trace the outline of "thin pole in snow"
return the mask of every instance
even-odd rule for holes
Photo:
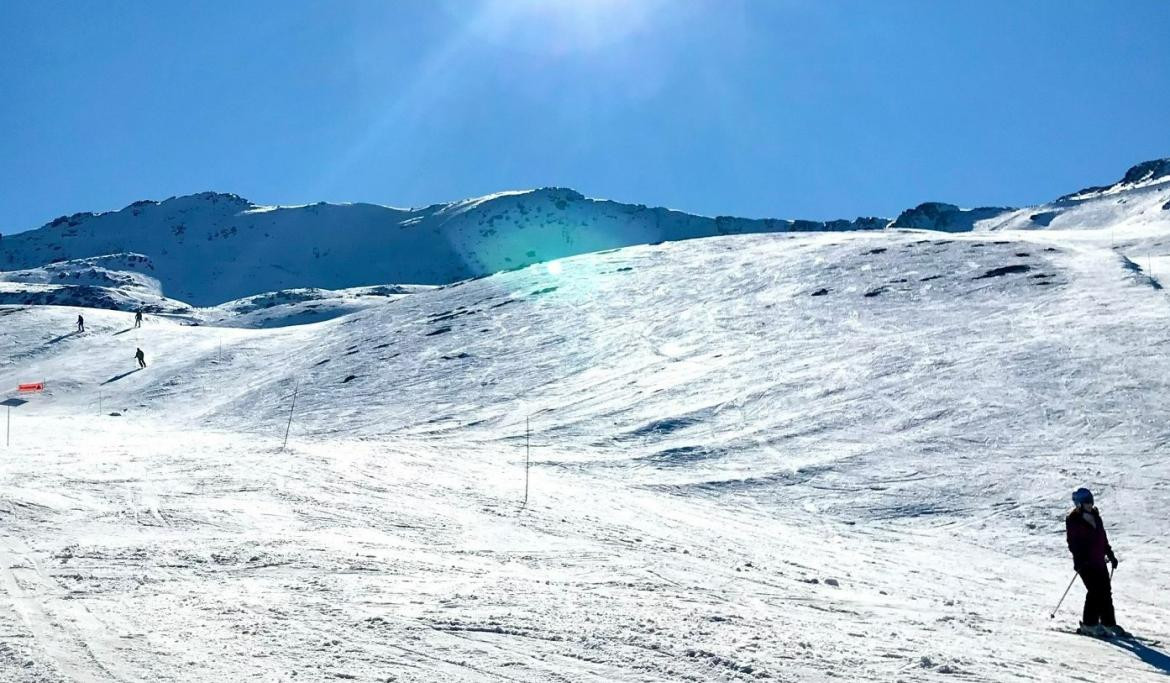
[[[522,510],[526,508],[529,492],[529,478],[530,456],[530,416],[526,416],[526,433],[525,446],[526,450],[525,469],[525,478],[524,499],[521,508]]]
[[[283,451],[287,447],[287,443],[295,406],[297,395],[299,388],[299,379],[294,387],[294,392],[292,396],[292,401],[290,407],[290,412],[281,450]]]
[[[1050,615],[1050,619],[1054,618],[1056,614],[1064,600],[1070,590],[1079,573],[1075,572],[1069,584],[1057,605],[1054,609]]]

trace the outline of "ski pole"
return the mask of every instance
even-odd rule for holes
[[[1075,571],[1074,574],[1069,584],[1057,605],[1054,609],[1052,613],[1050,614],[1050,618],[1054,618],[1056,614],[1075,581],[1077,574]]]

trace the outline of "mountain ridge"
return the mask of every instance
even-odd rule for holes
[[[268,291],[302,287],[337,289],[390,283],[438,285],[583,253],[656,242],[745,233],[834,230],[880,230],[889,222],[875,217],[830,222],[698,216],[677,211],[588,198],[568,188],[540,188],[535,190],[503,193],[414,209],[402,209],[372,204],[310,204],[294,206],[259,206],[235,194],[206,192],[156,201],[142,200],[117,211],[64,215],[37,229],[0,238],[0,269],[21,270],[108,254],[131,252],[146,255],[157,268],[156,274],[167,296],[204,307]]]
[[[37,229],[0,237],[0,272],[26,271],[54,264],[128,253],[143,255],[159,283],[156,294],[206,307],[268,292],[304,288],[335,290],[386,284],[440,285],[585,253],[660,242],[749,233],[875,231],[891,228],[948,231],[1060,228],[1063,222],[1084,225],[1170,219],[1170,157],[1137,163],[1113,185],[1087,188],[1045,204],[1025,208],[999,207],[964,208],[944,202],[925,202],[890,219],[873,217],[824,221],[696,215],[667,208],[590,198],[571,188],[551,187],[504,192],[414,208],[400,208],[371,203],[257,204],[235,193],[209,191],[159,200],[140,200],[114,211],[76,213],[56,218]],[[1140,200],[1119,209],[1109,203],[1122,194]]]

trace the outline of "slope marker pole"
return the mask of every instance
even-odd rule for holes
[[[529,493],[529,479],[530,457],[530,416],[526,416],[526,431],[525,446],[526,450],[525,469],[525,480],[524,497],[521,510],[525,509],[527,504]]]
[[[290,407],[290,411],[283,442],[281,450],[285,450],[286,448],[290,429],[293,416],[293,412],[295,408],[295,404],[299,388],[299,379],[294,387],[294,392],[292,396],[292,401]]]

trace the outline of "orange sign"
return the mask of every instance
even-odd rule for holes
[[[18,392],[39,392],[44,390],[44,382],[39,382],[35,383],[18,384]]]

